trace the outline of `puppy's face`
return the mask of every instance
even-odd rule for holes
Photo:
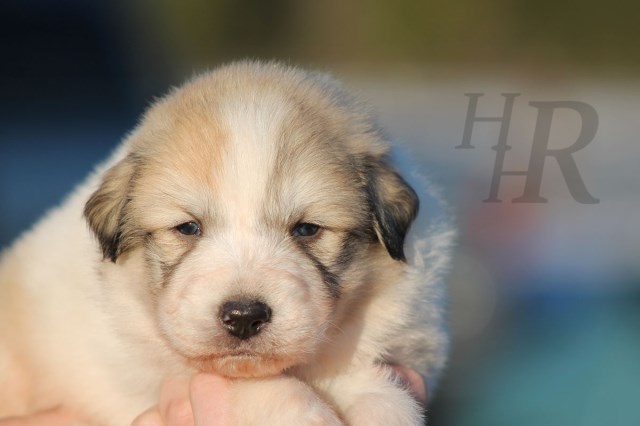
[[[100,243],[105,257],[126,269],[130,251],[143,250],[145,262],[149,299],[154,301],[157,325],[171,348],[200,370],[210,370],[234,377],[271,375],[309,360],[335,321],[339,307],[368,284],[371,262],[403,261],[402,242],[418,206],[415,194],[386,163],[382,139],[367,117],[332,81],[291,69],[245,63],[226,67],[191,82],[152,107],[139,127],[129,138],[129,155],[106,173],[102,185],[87,203],[85,214]]]

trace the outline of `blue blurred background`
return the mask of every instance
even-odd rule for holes
[[[273,58],[332,72],[374,105],[385,128],[412,151],[423,172],[443,187],[456,212],[461,233],[451,277],[451,327],[454,340],[450,365],[429,411],[431,424],[452,426],[575,425],[640,425],[640,288],[639,163],[640,105],[639,4],[623,0],[601,1],[585,0],[414,2],[268,1],[64,1],[4,0],[0,6],[0,244],[5,247],[84,178],[119,142],[151,101],[196,72],[237,58]],[[520,93],[513,108],[505,170],[526,170],[538,114],[529,101],[582,101],[592,106],[600,116],[595,140],[574,155],[582,180],[599,204],[582,204],[573,199],[555,159],[546,160],[541,190],[547,204],[511,203],[523,191],[524,177],[504,176],[500,188],[501,203],[487,203],[500,123],[475,123],[471,150],[454,149],[462,140],[469,99],[464,93],[481,93],[477,116],[500,116],[504,106],[503,93]],[[582,124],[576,113],[568,110],[554,114],[549,147],[564,148],[575,142]]]

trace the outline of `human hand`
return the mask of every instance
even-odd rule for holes
[[[186,377],[172,377],[164,382],[160,394],[159,404],[144,412],[133,421],[132,426],[227,426],[233,424],[229,408],[230,404],[228,400],[230,381],[221,377],[207,374],[197,374],[190,379]],[[0,426],[72,426],[85,424],[76,417],[60,409],[53,409],[26,416],[0,419]]]
[[[400,382],[404,384],[416,400],[420,403],[422,407],[425,407],[428,400],[428,391],[426,387],[426,384],[422,376],[416,371],[409,368],[396,365],[390,365]]]
[[[162,387],[159,404],[144,412],[133,421],[132,426],[224,426],[233,424],[229,401],[230,391],[230,380],[209,374],[197,374],[190,379],[185,377],[174,377],[166,380]],[[26,417],[16,417],[0,419],[0,426],[39,426],[45,424],[49,426],[67,426],[77,424],[79,419],[59,409],[53,409]],[[424,406],[427,400],[427,389],[421,376],[414,370],[392,364],[392,368],[400,381],[407,386],[417,400]]]
[[[209,374],[200,373],[189,379],[185,377],[167,379],[162,387],[159,404],[143,413],[134,420],[131,426],[224,426],[234,424],[230,407],[230,380]],[[423,378],[415,370],[395,365],[391,366],[396,375],[397,379],[408,388],[416,399],[422,406],[426,406],[427,392]]]
[[[133,421],[132,426],[225,426],[234,424],[231,413],[229,400],[230,396],[230,380],[210,374],[198,373],[190,379],[186,377],[173,377],[166,380],[162,386],[160,394],[159,404],[144,412]]]

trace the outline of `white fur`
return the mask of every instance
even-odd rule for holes
[[[217,230],[175,269],[168,289],[139,284],[150,282],[144,251],[136,249],[115,264],[103,259],[95,239],[81,215],[88,198],[97,190],[106,171],[123,160],[135,142],[135,133],[83,185],[3,254],[0,264],[0,409],[0,416],[27,414],[61,405],[104,426],[124,425],[157,401],[158,388],[165,376],[195,372],[185,358],[205,354],[224,334],[210,308],[237,294],[259,294],[279,310],[259,343],[271,351],[298,356],[285,375],[235,379],[235,398],[252,401],[236,413],[241,424],[312,424],[411,425],[421,423],[420,409],[407,392],[390,378],[388,369],[378,364],[382,359],[415,368],[426,377],[430,393],[445,362],[448,342],[444,326],[442,280],[454,235],[445,206],[434,191],[418,179],[412,183],[421,198],[422,212],[413,225],[406,244],[407,264],[395,262],[363,300],[349,303],[359,306],[356,313],[331,309],[316,270],[285,244],[263,232],[257,217],[265,202],[264,193],[275,158],[272,141],[287,123],[287,104],[275,94],[245,106],[241,101],[225,103],[221,118],[233,131],[222,155],[223,169],[210,170],[220,184],[215,192],[202,179],[201,197],[218,200]],[[304,173],[298,183],[301,189],[284,195],[285,204],[318,203],[320,195],[332,191],[315,180],[304,181]],[[164,210],[148,214],[149,221],[169,215]],[[226,373],[235,376],[232,366]],[[176,198],[178,204],[190,203]]]

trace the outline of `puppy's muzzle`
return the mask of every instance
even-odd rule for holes
[[[220,311],[220,319],[224,327],[230,334],[243,340],[247,339],[259,333],[271,319],[271,310],[269,306],[261,302],[255,301],[230,301],[224,303]]]

